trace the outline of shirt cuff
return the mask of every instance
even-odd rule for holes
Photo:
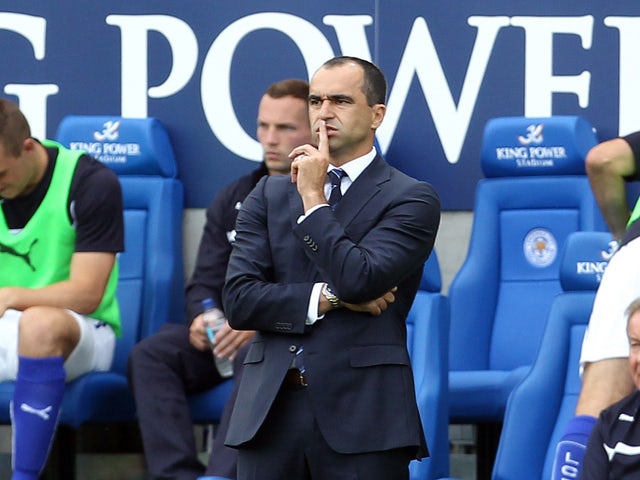
[[[325,315],[319,315],[318,311],[321,291],[324,283],[316,283],[313,287],[310,298],[309,303],[306,321],[305,320],[306,325],[313,325],[317,321],[323,318]]]
[[[297,224],[301,224],[304,220],[314,212],[320,208],[327,207],[330,205],[326,204],[320,204],[311,208],[307,213],[302,215],[298,217],[297,222]]]

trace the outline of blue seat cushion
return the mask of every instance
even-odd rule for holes
[[[125,376],[114,372],[90,372],[67,384],[60,416],[60,423],[76,428],[88,421],[97,422],[130,421],[135,418],[135,408],[134,401]],[[10,412],[8,406],[13,397],[16,382],[0,382],[0,389],[0,414],[0,424],[10,424]]]
[[[531,367],[523,366],[511,370],[453,371],[449,372],[449,413],[452,423],[464,423],[468,421],[475,423],[482,420],[487,421],[502,421],[507,401],[510,393],[513,389],[526,375]]]
[[[212,423],[217,423],[220,419],[228,398],[233,388],[233,379],[228,379],[209,390],[198,394],[190,395],[188,398],[189,405],[193,421],[197,424]]]
[[[90,372],[67,384],[61,412],[60,423],[77,428],[85,422],[111,422],[130,421],[135,418],[135,406],[133,396],[128,386],[127,378],[122,374],[109,371],[107,372]]]

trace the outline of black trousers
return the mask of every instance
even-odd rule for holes
[[[305,387],[284,385],[281,389],[265,421],[255,438],[246,445],[239,449],[238,464],[238,480],[281,480],[285,479],[308,480],[409,480],[410,449],[396,449],[387,451],[356,454],[340,454],[331,449],[325,440],[315,420]]]
[[[139,342],[133,349],[129,357],[128,374],[134,393],[149,478],[180,480],[194,480],[203,475],[216,475],[236,479],[237,451],[223,445],[228,427],[229,418],[237,392],[237,381],[218,428],[207,468],[202,465],[197,456],[193,425],[187,401],[188,395],[203,392],[223,381],[217,371],[211,351],[202,352],[190,345],[188,327],[178,324],[167,324],[157,333]],[[238,379],[247,348],[239,350],[234,362],[234,372]]]

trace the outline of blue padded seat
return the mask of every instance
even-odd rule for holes
[[[442,282],[437,256],[434,249],[426,262],[421,282],[407,319],[407,345],[412,364],[418,406],[431,457],[418,461],[412,461],[410,465],[411,480],[432,480],[449,474],[448,407],[447,393],[448,375],[449,309],[448,299],[441,293]]]
[[[540,347],[531,370],[524,380],[514,389],[508,401],[492,479],[497,480],[517,479],[524,480],[550,479],[555,448],[569,419],[573,417],[581,385],[579,374],[579,361],[583,336],[587,326],[599,281],[606,266],[612,238],[608,232],[576,232],[567,239],[561,265],[561,281],[563,292],[554,298]]]
[[[142,338],[154,332],[164,323],[170,321],[181,321],[184,315],[183,300],[182,218],[183,200],[183,186],[177,178],[176,162],[166,129],[156,120],[98,116],[68,116],[61,122],[56,140],[72,149],[83,149],[109,166],[117,173],[122,186],[125,230],[125,251],[119,255],[119,279],[117,296],[120,308],[123,336],[117,340],[112,369],[107,372],[91,372],[67,384],[59,423],[77,430],[84,423],[135,421],[135,406],[125,373],[127,358],[132,346]],[[9,423],[9,402],[13,395],[14,382],[0,383],[0,422]]]
[[[579,360],[583,336],[587,326],[595,294],[608,260],[612,236],[605,232],[575,232],[568,236],[563,249],[560,269],[561,293],[554,297],[541,341],[532,366],[525,377],[512,391],[508,400],[497,454],[492,473],[492,480],[546,480],[550,478],[556,446],[569,419],[573,416],[581,386],[579,374]]]
[[[220,420],[227,401],[233,389],[233,379],[228,379],[207,391],[189,396],[188,400],[191,416],[194,423],[202,425],[207,424],[217,424]]]
[[[567,237],[574,231],[606,229],[585,174],[584,161],[587,152],[597,141],[591,125],[582,118],[570,115],[546,118],[507,117],[489,120],[484,131],[481,161],[485,177],[477,185],[472,231],[467,258],[448,289],[451,311],[449,390],[451,423],[501,422],[509,393],[528,371],[538,348],[552,299],[561,290],[559,278],[559,254]]]
[[[136,342],[157,330],[164,323],[183,319],[183,285],[182,228],[183,188],[177,177],[177,166],[167,132],[157,119],[135,119],[93,116],[68,116],[60,123],[57,136],[59,142],[72,148],[85,150],[109,166],[117,173],[122,187],[125,225],[125,251],[119,255],[120,272],[117,294],[122,317],[123,335],[117,342],[112,371],[89,373],[68,385],[61,416],[61,424],[76,428],[85,422],[135,421],[135,409],[125,374],[128,353]]]

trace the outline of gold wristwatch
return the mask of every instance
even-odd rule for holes
[[[334,310],[335,309],[340,308],[341,304],[340,300],[330,288],[330,287],[325,283],[322,289],[322,293],[324,297],[328,300]]]

